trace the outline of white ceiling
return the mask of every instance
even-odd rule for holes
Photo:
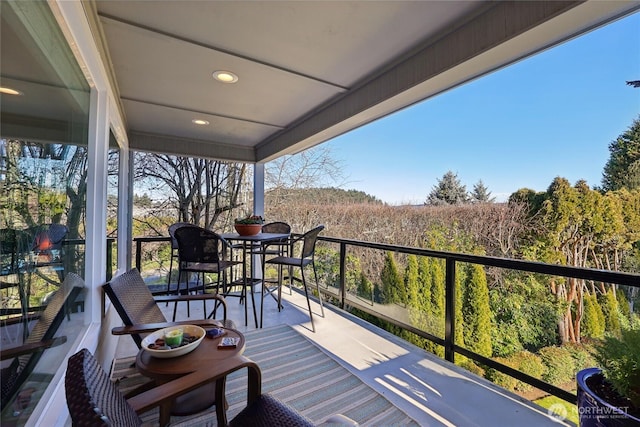
[[[83,4],[116,87],[125,119],[131,149],[252,162],[261,162],[305,149],[561,42],[640,8],[639,1],[516,1],[512,2],[452,1],[142,1],[92,0]],[[15,78],[25,74],[6,60],[20,55],[17,47],[11,54],[5,42],[12,33],[3,25],[2,79]],[[213,70],[230,70],[240,77],[236,84],[223,84],[212,79]],[[209,126],[196,126],[191,121],[197,118],[209,121]]]

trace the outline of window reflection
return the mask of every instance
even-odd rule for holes
[[[2,399],[0,425],[24,425],[33,412],[39,400],[48,393],[47,387],[84,325],[84,292],[71,294],[64,306],[57,306],[61,295],[68,295],[60,284],[72,273],[83,275],[85,261],[88,117],[90,92],[84,76],[56,23],[46,2],[24,2],[2,1],[0,5],[0,66],[1,86],[11,88],[0,95],[0,332],[3,359],[1,363]],[[54,328],[56,345],[41,351],[39,357],[31,358],[32,353],[22,356],[5,358],[5,353],[38,335],[44,324],[55,324],[48,313],[55,308],[55,314],[62,313],[61,323]],[[28,23],[38,22],[37,26]]]

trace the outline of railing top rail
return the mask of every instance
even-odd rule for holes
[[[170,236],[154,236],[150,237],[137,237],[133,238],[134,243],[135,242],[152,242],[169,241],[171,240]]]
[[[502,268],[573,278],[640,287],[640,275],[631,273],[560,265],[531,261],[451,252],[431,250],[399,245],[369,242],[352,239],[348,239],[320,236],[318,240],[328,242],[381,250],[445,259],[449,259],[459,262],[465,262]]]
[[[323,236],[319,236],[320,241],[402,253],[458,261],[521,271],[590,280],[607,283],[612,283],[636,287],[640,287],[640,274],[627,273],[623,272],[552,264],[540,262],[461,253],[432,250],[393,244],[389,244]],[[170,241],[170,236],[154,236],[152,237],[137,237],[132,240],[136,242],[151,242]]]

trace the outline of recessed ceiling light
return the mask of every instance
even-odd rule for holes
[[[209,125],[209,121],[204,120],[200,119],[193,119],[192,122],[197,125]]]
[[[220,70],[221,71],[217,71],[213,72],[213,77],[217,80],[224,83],[234,83],[238,81],[238,76],[232,72]]]
[[[0,93],[4,94],[15,95],[22,95],[23,93],[17,90],[6,87],[0,87]]]

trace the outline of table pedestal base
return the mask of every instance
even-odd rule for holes
[[[192,415],[203,411],[216,403],[215,396],[215,382],[214,382],[180,396],[175,399],[171,406],[171,415],[180,416]]]

